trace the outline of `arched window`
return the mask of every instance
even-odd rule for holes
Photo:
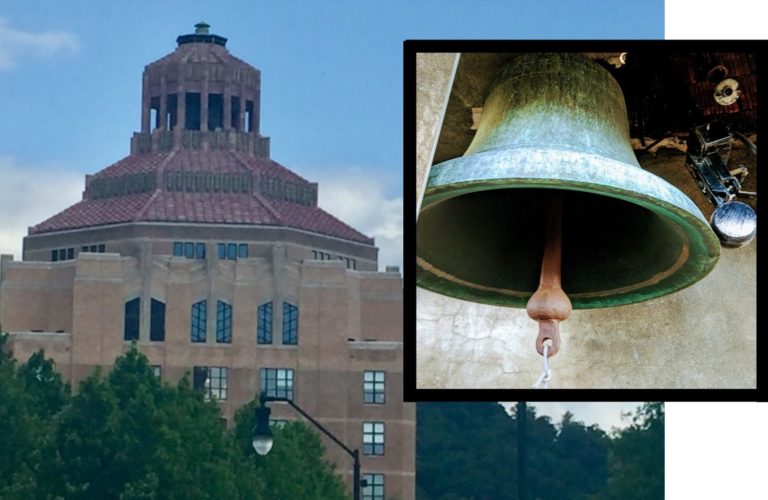
[[[285,345],[297,345],[298,341],[298,307],[284,301],[283,306],[283,338],[282,343]]]
[[[257,344],[272,344],[272,302],[261,304],[258,308],[257,327]]]
[[[205,342],[206,336],[207,308],[207,301],[203,300],[193,304],[191,312],[191,341],[197,343]]]
[[[216,341],[219,343],[231,343],[232,335],[232,306],[222,301],[217,301],[216,335]]]
[[[124,340],[139,340],[140,299],[138,297],[125,303],[124,313]]]

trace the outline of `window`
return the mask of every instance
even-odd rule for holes
[[[98,253],[104,253],[105,251],[105,244],[95,244],[91,245],[85,245],[81,247],[81,252]]]
[[[363,500],[384,500],[384,474],[373,474],[367,473],[363,475],[363,481],[365,485],[362,490],[362,496]]]
[[[222,301],[217,301],[217,311],[216,334],[216,341],[219,343],[231,343],[232,331],[232,306]]]
[[[207,308],[207,301],[203,300],[192,305],[191,316],[191,342],[205,342],[206,336]]]
[[[200,93],[186,92],[185,95],[185,129],[190,130],[200,130],[201,120],[201,97]]]
[[[275,397],[282,397],[293,400],[293,381],[294,373],[293,369],[271,368],[262,368],[260,371],[260,390],[268,396]]]
[[[228,390],[228,367],[199,367],[195,366],[193,370],[193,387],[203,393],[206,399],[214,399],[219,401],[223,401],[227,400]]]
[[[151,301],[150,341],[164,341],[165,331],[165,304],[158,300],[152,298]]]
[[[298,309],[296,306],[283,302],[283,338],[282,343],[285,345],[296,345],[298,340]]]
[[[271,419],[270,417],[269,421],[269,425],[278,428],[282,428],[290,421],[283,419]]]
[[[124,326],[124,340],[139,340],[139,333],[140,299],[136,298],[125,303]]]
[[[162,371],[162,367],[159,365],[151,365],[151,369],[152,369],[154,375],[159,379],[161,379]]]
[[[205,242],[173,242],[173,256],[184,257],[191,259],[205,259]]]
[[[74,259],[74,247],[67,248],[55,249],[51,251],[51,259],[53,262],[70,260]]]
[[[240,244],[236,243],[220,243],[217,245],[219,260],[235,260],[239,258],[248,258],[248,245],[243,243]]]
[[[257,344],[272,344],[272,302],[268,302],[258,307],[257,322]]]
[[[364,399],[364,403],[385,404],[385,371],[364,371],[363,379]]]
[[[384,455],[384,422],[363,422],[363,435],[364,455]]]
[[[223,94],[210,93],[208,96],[208,130],[211,131],[223,128],[224,117],[223,112]]]

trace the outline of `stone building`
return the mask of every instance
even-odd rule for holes
[[[189,373],[193,384],[220,404],[223,417],[230,426],[236,410],[261,392],[293,399],[352,448],[360,448],[365,498],[414,498],[415,483],[415,407],[402,401],[402,280],[397,268],[379,273],[375,241],[317,207],[317,186],[269,158],[269,139],[259,132],[260,71],[230,54],[223,37],[209,33],[207,24],[199,23],[194,34],[178,36],[176,50],[144,68],[141,130],[132,136],[130,155],[86,178],[82,201],[30,228],[24,241],[22,262],[4,254],[0,274],[0,321],[16,357],[23,360],[41,347],[75,386],[98,366],[107,367],[135,341],[163,380],[174,383]],[[351,459],[327,439],[327,455],[337,463],[351,491]],[[274,419],[299,418],[288,405],[272,404]]]

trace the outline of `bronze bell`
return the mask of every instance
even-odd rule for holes
[[[630,145],[626,107],[621,88],[607,70],[581,55],[548,53],[520,55],[500,71],[485,102],[477,133],[464,156],[432,166],[417,224],[417,284],[426,289],[465,300],[510,307],[524,307],[545,279],[541,259],[550,252],[552,230],[556,230],[560,284],[575,309],[615,306],[647,300],[677,291],[698,281],[713,269],[719,256],[720,244],[703,215],[688,197],[672,185],[641,168]]]

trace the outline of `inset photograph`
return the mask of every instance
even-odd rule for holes
[[[454,44],[406,42],[406,66],[409,50],[415,51],[415,148],[417,169],[415,389],[756,389],[757,56],[742,43],[615,42],[475,42],[467,52],[453,52]]]
[[[416,476],[417,498],[428,500],[481,499],[516,500],[520,499],[583,500],[623,499],[653,500],[664,498],[665,423],[663,402],[628,403],[541,403],[509,402],[445,403],[417,403],[418,428]]]

